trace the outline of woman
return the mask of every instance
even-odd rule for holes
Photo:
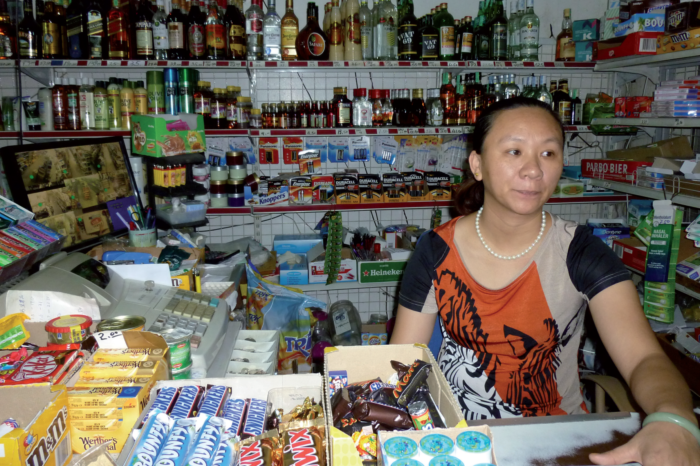
[[[646,465],[700,465],[700,437],[688,387],[662,351],[643,314],[635,288],[626,269],[609,247],[591,234],[587,228],[546,214],[542,209],[556,187],[563,168],[564,132],[557,115],[541,102],[523,97],[497,102],[484,112],[476,124],[469,164],[476,180],[457,196],[457,205],[464,215],[426,234],[419,242],[404,275],[392,344],[428,343],[438,314],[444,340],[438,362],[468,419],[584,413],[585,409],[579,387],[577,357],[586,305],[590,309],[602,341],[643,410],[664,422],[649,422],[628,444],[607,453],[591,455],[593,463],[608,465],[637,461]]]

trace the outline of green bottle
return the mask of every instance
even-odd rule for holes
[[[490,49],[491,59],[495,61],[505,61],[508,57],[508,21],[505,15],[502,1],[498,0],[495,9],[495,16],[489,25],[491,40]]]
[[[103,81],[96,81],[94,89],[95,122],[95,130],[109,130],[110,128],[109,124],[108,103],[108,94]]]
[[[434,17],[434,26],[439,32],[439,60],[453,60],[455,51],[455,36],[454,17],[448,12],[446,2],[441,5],[441,11],[437,16],[437,24]]]

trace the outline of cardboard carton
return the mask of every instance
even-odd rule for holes
[[[426,196],[426,200],[432,201],[433,200],[450,200],[452,197],[452,193],[450,176],[442,172],[435,171],[435,172],[425,172]]]
[[[665,33],[668,35],[677,34],[686,30],[700,27],[700,2],[695,1],[693,2],[686,2],[667,7],[665,11]]]
[[[700,46],[700,28],[694,28],[675,34],[664,35],[657,38],[657,54],[663,54],[688,50],[692,50]]]
[[[336,204],[360,204],[359,175],[355,172],[343,172],[333,174],[334,179]]]
[[[206,148],[206,143],[203,118],[201,115],[187,114],[174,115],[161,114],[157,115],[132,115],[132,149],[135,154],[156,157],[164,157],[183,154],[205,152]],[[181,120],[190,129],[180,130],[176,129],[170,130],[177,120]],[[174,128],[183,127],[181,125]]]
[[[383,188],[384,190],[383,202],[387,203],[404,202],[406,199],[406,184],[402,174],[395,172],[382,173]]]
[[[576,42],[575,45],[575,62],[590,62],[594,60],[594,54],[596,47],[595,48],[596,41],[589,41],[585,42]]]
[[[573,38],[574,42],[596,41],[600,39],[600,26],[601,24],[599,19],[588,19],[584,20],[577,20],[573,22]]]
[[[332,175],[312,175],[313,203],[331,203],[334,199],[334,179]]]
[[[620,160],[598,159],[585,159],[581,160],[582,174],[585,178],[601,179],[635,184],[636,180],[637,168],[644,167],[653,165],[651,161],[632,161]]]
[[[597,60],[604,60],[637,55],[653,55],[657,54],[657,38],[664,34],[661,32],[638,32],[622,37],[616,37],[611,39],[596,42],[597,49],[593,56]]]
[[[324,273],[325,257],[325,250],[322,243],[319,243],[310,250],[307,255],[308,259],[308,283],[325,283],[328,278],[328,274]],[[351,248],[343,247],[341,251],[341,261],[339,271],[336,280],[339,282],[350,282],[357,281],[357,260]]]
[[[309,175],[305,176],[294,177],[289,180],[289,205],[307,204],[312,204],[313,194],[312,179]]]
[[[383,191],[383,187],[380,176],[376,174],[359,174],[358,176],[360,195],[360,203],[377,203],[382,202]]]
[[[407,201],[422,201],[426,200],[426,194],[425,175],[419,172],[402,172],[401,174],[405,181],[407,196]]]
[[[646,246],[637,237],[629,237],[631,238],[617,239],[613,239],[613,250],[626,266],[638,271],[643,272],[645,271],[646,259]]]
[[[629,19],[620,22],[614,29],[614,37],[622,37],[639,32],[664,32],[665,13],[641,13],[632,15]]]
[[[679,158],[694,158],[695,154],[686,136],[680,136],[642,146],[618,150],[608,151],[606,155],[608,159],[622,160],[643,161],[653,162],[655,157],[661,157],[678,159]]]

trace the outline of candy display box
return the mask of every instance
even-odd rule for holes
[[[184,154],[206,152],[206,147],[203,116],[191,114],[169,115],[161,115],[132,115],[132,146],[134,154],[155,157],[165,157]]]
[[[325,373],[342,370],[347,371],[348,383],[355,383],[379,377],[385,382],[395,372],[389,362],[393,360],[411,365],[417,359],[433,365],[427,380],[432,397],[443,416],[448,427],[466,427],[463,415],[448,383],[429,349],[424,345],[410,345],[360,346],[326,348],[324,360]],[[330,449],[329,464],[348,466],[362,466],[362,461],[350,436],[330,425],[334,416],[331,411],[330,393],[327,381],[324,383],[326,418],[329,424],[327,436]]]

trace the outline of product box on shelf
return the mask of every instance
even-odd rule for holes
[[[289,201],[290,205],[311,204],[313,197],[313,189],[311,176],[300,176],[298,177],[294,177],[289,180]]]
[[[630,229],[622,219],[588,219],[586,224],[590,228],[593,235],[599,238],[612,248],[614,240],[618,239],[629,238],[630,236]]]
[[[664,34],[659,32],[637,32],[624,37],[618,37],[606,40],[596,42],[597,52],[593,54],[597,60],[605,60],[637,55],[653,55],[657,54],[657,38]]]
[[[685,2],[667,7],[665,13],[665,33],[668,35],[677,34],[687,30],[700,27],[700,2],[695,1],[691,2]]]
[[[206,143],[203,116],[193,114],[182,114],[176,115],[161,114],[157,115],[132,115],[132,149],[135,154],[156,157],[166,157],[176,155],[202,152],[206,151]]]
[[[634,184],[636,180],[637,167],[651,166],[653,162],[649,161],[615,160],[605,159],[584,159],[581,161],[582,175],[587,178],[624,182]]]
[[[426,196],[426,200],[432,201],[433,200],[450,200],[452,197],[451,180],[450,176],[442,172],[434,171],[434,172],[425,172]]]
[[[426,200],[426,191],[425,174],[418,172],[401,172],[405,182],[408,201],[422,201]]]
[[[596,49],[596,41],[590,41],[586,42],[575,42],[575,62],[590,62],[595,60],[594,54]]]
[[[363,324],[361,330],[362,346],[384,345],[388,344],[388,335],[386,329],[386,323],[380,324]]]
[[[383,188],[380,175],[374,174],[359,174],[358,176],[360,196],[360,203],[377,203],[382,202]]]
[[[652,208],[652,200],[642,199],[633,199],[628,202],[628,225],[631,227],[637,227],[643,218],[651,212]]]
[[[615,98],[615,116],[619,118],[639,118],[641,112],[647,112],[651,111],[651,105],[653,101],[653,97],[639,96],[633,97],[619,97]]]
[[[637,237],[629,237],[631,238],[617,239],[613,240],[613,250],[626,266],[642,272],[645,272],[646,262],[646,254],[647,248]]]
[[[328,274],[324,273],[325,251],[323,247],[323,243],[319,243],[307,253],[308,261],[308,279],[310,284],[317,283],[325,283],[328,278]],[[341,258],[339,271],[336,280],[339,282],[352,282],[357,281],[358,277],[357,270],[357,261],[350,247],[343,247],[341,251]]]
[[[349,172],[345,172],[337,173],[333,174],[335,190],[335,194],[336,204],[342,205],[351,204],[360,204],[359,176],[358,173]]]
[[[309,283],[309,274],[307,264],[307,254],[298,254],[302,262],[296,263],[281,262],[279,266],[279,281],[280,285],[290,286],[299,285],[305,285]]]
[[[573,22],[573,38],[574,42],[596,41],[600,39],[600,29],[601,23],[599,19],[588,19],[584,20],[577,20]]]
[[[68,399],[64,386],[51,387],[47,385],[26,385],[16,386],[0,387],[0,412],[3,419],[13,418],[20,426],[0,437],[0,463],[6,466],[64,466],[70,462],[72,454],[69,436]]]
[[[358,261],[359,283],[384,283],[399,282],[403,275],[407,262],[406,260],[393,260],[389,261]]]
[[[694,28],[675,34],[661,36],[657,38],[657,54],[663,54],[688,50],[692,50],[700,46],[700,28]]]
[[[307,253],[315,246],[320,243],[323,243],[322,237],[318,234],[284,234],[282,235],[276,235],[273,240],[273,250],[276,251],[279,256],[289,251],[295,254],[303,254]]]
[[[625,3],[621,2],[622,8],[629,10],[629,17],[639,14],[647,14],[651,13],[658,14],[665,14],[665,10],[671,6],[680,3],[681,0],[632,0]]]
[[[695,158],[695,153],[690,144],[687,136],[679,136],[646,145],[625,149],[608,151],[605,156],[609,159],[636,161],[644,161],[653,162],[655,157],[679,159],[684,158]]]
[[[614,28],[619,24],[620,20],[620,9],[619,4],[618,6],[609,8],[606,12],[602,22],[601,29],[601,40],[606,40],[614,38]]]
[[[325,375],[335,371],[346,371],[348,383],[362,382],[378,377],[385,382],[395,372],[390,363],[393,360],[409,365],[418,360],[431,364],[432,368],[428,376],[427,383],[432,397],[443,416],[448,427],[465,427],[464,417],[451,389],[430,350],[424,345],[348,346],[326,348],[324,360]],[[362,466],[362,461],[351,437],[334,427],[329,427],[328,438],[330,449],[329,464],[352,466]],[[330,390],[326,383],[325,401],[326,419],[332,419]]]
[[[333,175],[312,175],[313,203],[330,203],[334,201],[334,179]]]
[[[664,32],[665,13],[647,13],[645,14],[633,14],[628,20],[622,21],[614,28],[614,37],[623,37],[634,33],[643,32]]]
[[[267,193],[253,193],[249,186],[244,186],[244,196],[246,206],[253,205],[265,206],[272,205],[287,205],[289,202],[289,187],[286,180],[283,182],[281,181],[267,180],[268,189]]]
[[[397,172],[388,172],[382,174],[383,187],[384,191],[383,201],[387,203],[405,202],[406,198],[406,184],[403,175]]]
[[[321,172],[321,156],[319,150],[304,150],[298,153],[299,161],[299,170],[302,175],[310,175]]]

